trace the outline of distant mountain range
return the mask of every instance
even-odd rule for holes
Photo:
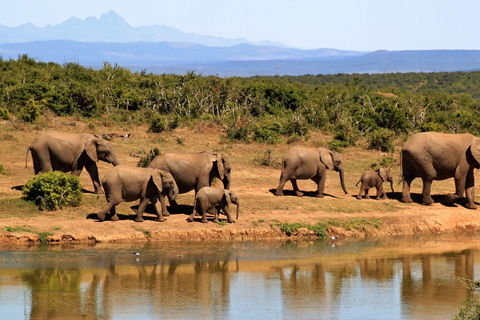
[[[259,43],[253,43],[243,39],[228,39],[182,32],[174,28],[160,25],[132,28],[122,17],[111,11],[97,19],[93,17],[83,20],[72,18],[58,25],[39,28],[29,24],[13,28],[0,25],[0,54],[3,59],[15,59],[22,54],[27,54],[38,61],[62,63],[75,62],[87,67],[101,68],[105,62],[122,66],[135,71],[145,70],[149,73],[168,73],[183,74],[187,71],[195,71],[199,74],[226,76],[281,75],[352,73],[432,72],[440,72],[480,70],[480,50],[383,51],[368,52],[346,51],[331,49],[305,50],[291,48],[266,41]]]

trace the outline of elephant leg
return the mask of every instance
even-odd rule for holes
[[[206,217],[207,211],[209,210],[206,210],[202,209],[202,217],[201,222],[204,223],[208,223],[208,221]]]
[[[278,185],[276,190],[274,194],[276,196],[281,196],[285,195],[283,193],[283,189],[287,181],[288,180],[284,179],[281,178],[279,182],[279,185]]]
[[[231,216],[230,212],[229,211],[229,206],[227,205],[225,206],[224,206],[223,210],[226,216],[227,216],[228,222],[229,223],[233,223],[234,221]]]
[[[214,223],[218,223],[219,222],[218,218],[220,213],[220,208],[218,207],[219,208],[214,208],[214,217],[213,221]]]
[[[107,213],[112,210],[114,210],[116,204],[112,203],[109,202],[109,203],[97,213],[97,215],[100,221],[104,221]]]
[[[110,220],[113,221],[118,221],[119,219],[118,215],[116,213],[116,208],[114,205],[110,211]]]
[[[432,180],[431,180],[424,178],[423,181],[422,199],[422,203],[426,205],[430,205],[434,203],[434,202],[431,196],[431,190]]]
[[[154,206],[155,212],[157,216],[157,220],[160,222],[163,222],[167,220],[162,216],[164,216],[163,205],[162,201],[158,201],[158,200],[156,196],[152,196],[150,199],[150,201]]]
[[[195,205],[194,205],[192,213],[187,219],[188,222],[193,222],[194,220],[194,218],[197,213],[196,208],[195,210]]]
[[[34,170],[35,174],[46,172],[53,171],[53,168],[51,162],[49,153],[44,154],[31,150],[33,162]]]
[[[294,191],[295,195],[299,197],[302,197],[304,194],[299,190],[297,182],[297,179],[291,179],[292,186]]]
[[[141,199],[137,212],[136,218],[134,220],[137,222],[142,222],[144,221],[143,216],[143,214],[148,204],[149,200],[150,199],[144,198],[146,199]]]
[[[91,163],[87,163],[85,166],[85,167],[91,178],[94,186],[95,191],[93,192],[96,194],[103,194],[103,191],[101,187],[99,178],[98,169],[95,162],[91,161]]]
[[[362,199],[362,195],[364,192],[364,187],[363,182],[362,182],[358,195],[355,197],[360,200]]]
[[[161,212],[163,216],[163,217],[167,217],[171,215],[170,214],[167,209],[166,207],[166,203],[165,196],[161,195],[159,198],[161,206]]]
[[[382,185],[380,188],[380,198],[384,200],[388,198],[387,197],[385,189],[384,189]]]
[[[365,191],[365,199],[370,199],[369,190],[369,188],[366,188]]]
[[[323,193],[325,188],[326,174],[321,176],[320,176],[316,179],[315,180],[311,179],[317,183],[317,192],[316,197],[321,198],[325,197],[324,196]],[[318,181],[315,181],[316,180]]]
[[[405,178],[403,180],[403,184],[402,197],[400,201],[406,203],[411,203],[414,201],[411,199],[410,190],[410,186],[413,179]]]
[[[466,189],[466,196],[467,200],[466,207],[469,209],[476,209],[476,205],[474,200],[475,196],[474,189],[475,183],[473,170],[470,170],[467,175],[466,180],[466,185],[465,183]]]

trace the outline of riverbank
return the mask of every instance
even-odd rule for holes
[[[300,198],[292,195],[291,184],[287,183],[284,197],[274,197],[273,190],[277,187],[280,170],[277,166],[261,166],[258,160],[269,150],[273,164],[280,162],[284,153],[293,145],[284,143],[276,145],[226,142],[222,137],[225,128],[208,123],[199,123],[192,128],[181,128],[159,134],[148,133],[146,127],[130,125],[120,128],[101,121],[86,123],[74,119],[52,118],[35,127],[12,128],[7,122],[0,127],[0,162],[7,174],[0,177],[0,244],[35,243],[46,241],[50,244],[147,241],[226,240],[234,241],[304,237],[315,238],[314,232],[304,227],[288,236],[281,227],[286,224],[301,223],[305,225],[314,225],[320,222],[331,221],[327,233],[329,237],[354,238],[373,236],[478,232],[480,228],[480,210],[468,210],[461,204],[446,206],[442,203],[444,194],[454,190],[453,179],[433,182],[432,193],[436,203],[430,206],[420,205],[421,180],[416,179],[412,185],[414,203],[406,204],[399,202],[401,187],[398,183],[400,170],[396,163],[391,169],[395,179],[395,192],[391,192],[387,186],[389,200],[358,200],[354,197],[359,191],[355,185],[362,173],[386,155],[374,150],[366,150],[359,147],[347,148],[340,153],[346,170],[345,183],[349,194],[343,194],[337,172],[328,172],[324,199],[314,197],[315,184],[311,181],[299,181],[299,188],[306,191],[305,196]],[[133,219],[138,202],[120,204],[117,209],[121,221],[97,222],[96,213],[106,204],[103,195],[99,197],[91,193],[93,188],[89,175],[84,171],[80,177],[85,192],[82,204],[78,207],[49,212],[38,211],[36,207],[22,200],[21,188],[34,174],[30,156],[25,169],[25,152],[38,130],[59,130],[73,132],[106,133],[120,135],[127,133],[131,134],[128,139],[116,138],[112,141],[120,163],[134,166],[145,153],[156,147],[161,151],[195,152],[206,151],[224,153],[232,166],[232,188],[239,196],[241,203],[241,213],[237,223],[221,225],[210,222],[204,225],[197,219],[192,223],[185,222],[192,209],[194,192],[179,195],[180,212],[172,214],[163,224],[154,220],[154,215],[145,213],[145,223],[135,223]],[[308,140],[295,143],[313,147],[325,147],[331,137],[312,132]],[[99,161],[99,171],[101,178],[111,166]],[[397,152],[389,155],[398,161],[398,152],[403,142],[398,140]]]
[[[210,240],[237,241],[275,239],[302,238],[316,239],[315,233],[303,227],[288,237],[279,227],[279,223],[312,222],[331,219],[346,221],[358,218],[363,220],[374,219],[382,222],[380,227],[365,225],[358,229],[352,228],[348,230],[343,227],[331,227],[328,231],[328,237],[343,238],[384,237],[389,236],[423,234],[468,233],[480,231],[480,217],[478,212],[460,207],[446,208],[440,202],[428,207],[412,204],[414,208],[393,213],[376,212],[357,214],[338,213],[334,215],[322,212],[297,212],[293,214],[279,212],[273,221],[268,215],[259,213],[251,214],[245,211],[235,224],[219,225],[212,222],[205,224],[199,222],[187,223],[185,214],[172,214],[163,224],[153,220],[153,215],[146,215],[149,219],[142,223],[133,222],[133,216],[122,216],[120,221],[97,222],[93,217],[66,218],[56,217],[9,218],[0,220],[0,244],[32,244],[41,242],[41,233],[51,233],[44,238],[51,244],[82,243],[112,243],[162,241],[195,241]],[[19,231],[6,231],[15,228]]]

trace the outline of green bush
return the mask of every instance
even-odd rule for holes
[[[148,167],[148,165],[152,162],[155,157],[161,154],[158,148],[154,147],[156,148],[151,149],[145,156],[141,158],[137,164],[137,167]]]
[[[336,139],[334,139],[330,141],[329,140],[328,147],[331,151],[341,152],[344,148],[349,146],[349,143],[346,141]]]
[[[458,313],[451,318],[454,320],[475,320],[480,319],[480,300],[476,297],[468,297],[462,304]]]
[[[253,139],[258,142],[265,142],[271,144],[276,144],[280,142],[280,139],[282,130],[282,126],[277,122],[267,122],[255,126],[253,132]]]
[[[0,175],[6,175],[7,173],[3,166],[3,165],[0,164]]]
[[[23,189],[23,193],[26,199],[33,202],[38,206],[40,210],[47,210],[52,211],[67,206],[78,206],[82,199],[82,188],[80,183],[80,179],[76,176],[56,171],[52,171],[37,175],[26,183]]]
[[[390,130],[382,128],[379,128],[371,133],[367,138],[368,144],[368,149],[374,149],[379,150],[383,152],[394,152],[395,148],[393,144],[395,136],[394,132]]]
[[[0,119],[5,120],[9,120],[10,118],[10,114],[8,110],[4,108],[0,108]]]

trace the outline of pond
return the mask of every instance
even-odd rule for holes
[[[115,245],[99,244],[91,246],[0,247],[0,313],[3,319],[267,319],[450,319],[471,292],[459,283],[458,278],[480,278],[480,237],[461,235],[442,235],[349,241],[337,240],[287,242],[283,241],[166,243]]]

